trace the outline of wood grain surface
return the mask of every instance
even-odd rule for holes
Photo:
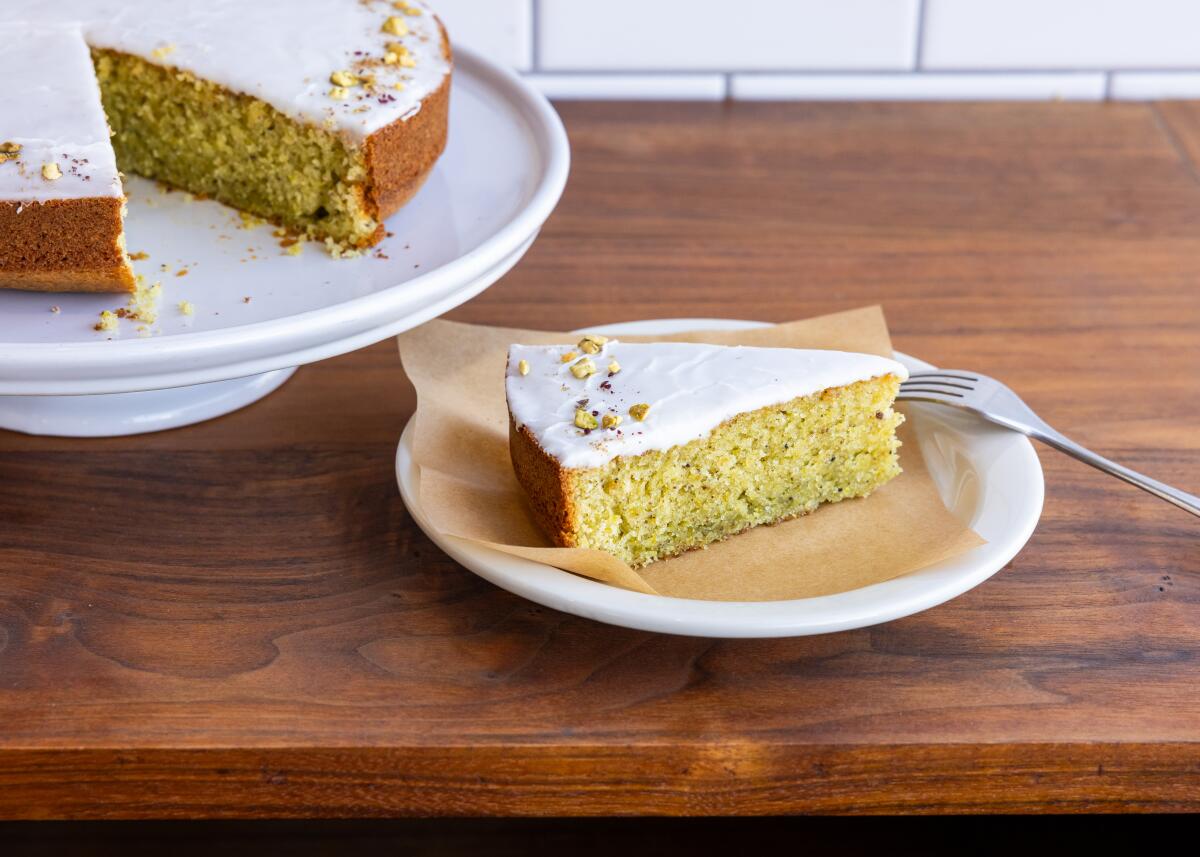
[[[416,529],[399,499],[392,468],[395,444],[414,403],[390,342],[303,369],[279,392],[247,410],[200,426],[132,439],[81,441],[0,434],[0,817],[67,818],[982,812],[1200,809],[1200,521],[1078,463],[1041,450],[1048,488],[1043,519],[1028,548],[988,583],[939,608],[876,628],[792,641],[714,641],[621,630],[541,608],[494,588],[450,561]],[[881,302],[900,349],[941,365],[976,368],[1010,382],[1054,425],[1104,454],[1196,492],[1200,484],[1200,105],[1064,104],[976,105],[561,104],[574,149],[573,174],[563,202],[524,262],[453,319],[560,329],[647,317],[735,317],[780,321]]]

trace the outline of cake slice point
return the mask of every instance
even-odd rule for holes
[[[906,371],[897,361],[873,355],[830,351],[675,343],[625,343],[594,336],[569,346],[511,346],[505,383],[510,415],[510,450],[516,475],[527,493],[538,524],[556,545],[606,550],[635,567],[706,545],[752,527],[810,513],[823,503],[864,496],[900,473],[896,429],[904,417],[891,408]]]
[[[125,249],[123,222],[125,200],[88,48],[79,26],[42,24],[0,25],[0,80],[7,82],[0,90],[0,237],[0,287],[56,291],[133,292],[136,282]]]

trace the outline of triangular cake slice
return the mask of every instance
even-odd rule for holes
[[[134,278],[125,249],[123,229],[124,196],[89,50],[79,25],[0,25],[0,135],[0,176],[0,287],[71,291],[134,291]]]
[[[906,371],[899,362],[874,355],[831,351],[673,343],[625,343],[590,335],[574,345],[510,347],[505,388],[510,412],[510,449],[516,476],[528,495],[538,524],[556,545],[606,550],[634,567],[700,547],[753,527],[809,513],[824,503],[865,496],[900,472],[896,429],[904,417],[891,408]]]

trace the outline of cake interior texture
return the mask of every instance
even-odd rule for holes
[[[363,188],[367,173],[363,148],[350,149],[337,134],[291,119],[263,101],[231,91],[183,71],[156,65],[131,55],[111,50],[93,49],[94,62],[120,168],[212,198],[284,226],[300,234],[346,246],[365,247],[374,241],[381,226],[369,211]]]
[[[812,512],[822,504],[862,497],[899,474],[897,428],[904,416],[891,408],[901,379],[889,375],[827,390],[735,416],[718,426],[706,437],[669,449],[616,458],[601,467],[565,470],[566,510],[574,545],[606,551],[637,567],[721,540],[755,526],[772,523]]]

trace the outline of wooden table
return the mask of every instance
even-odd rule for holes
[[[495,589],[450,561],[412,525],[393,482],[393,449],[414,404],[390,342],[301,370],[283,390],[245,411],[198,427],[131,439],[78,441],[0,434],[0,816],[95,818],[440,815],[732,814],[1200,809],[1200,522],[1083,465],[1043,450],[1048,492],[1043,520],[1027,549],[987,584],[943,606],[884,626],[814,638],[724,642],[632,632],[552,612]],[[942,365],[974,367],[1010,381],[1052,423],[1109,456],[1196,491],[1200,482],[1200,106],[1062,103],[1029,105],[562,105],[576,160],[566,197],[526,260],[484,295],[451,315],[459,320],[561,329],[645,317],[703,316],[784,320],[882,302],[899,348]]]

